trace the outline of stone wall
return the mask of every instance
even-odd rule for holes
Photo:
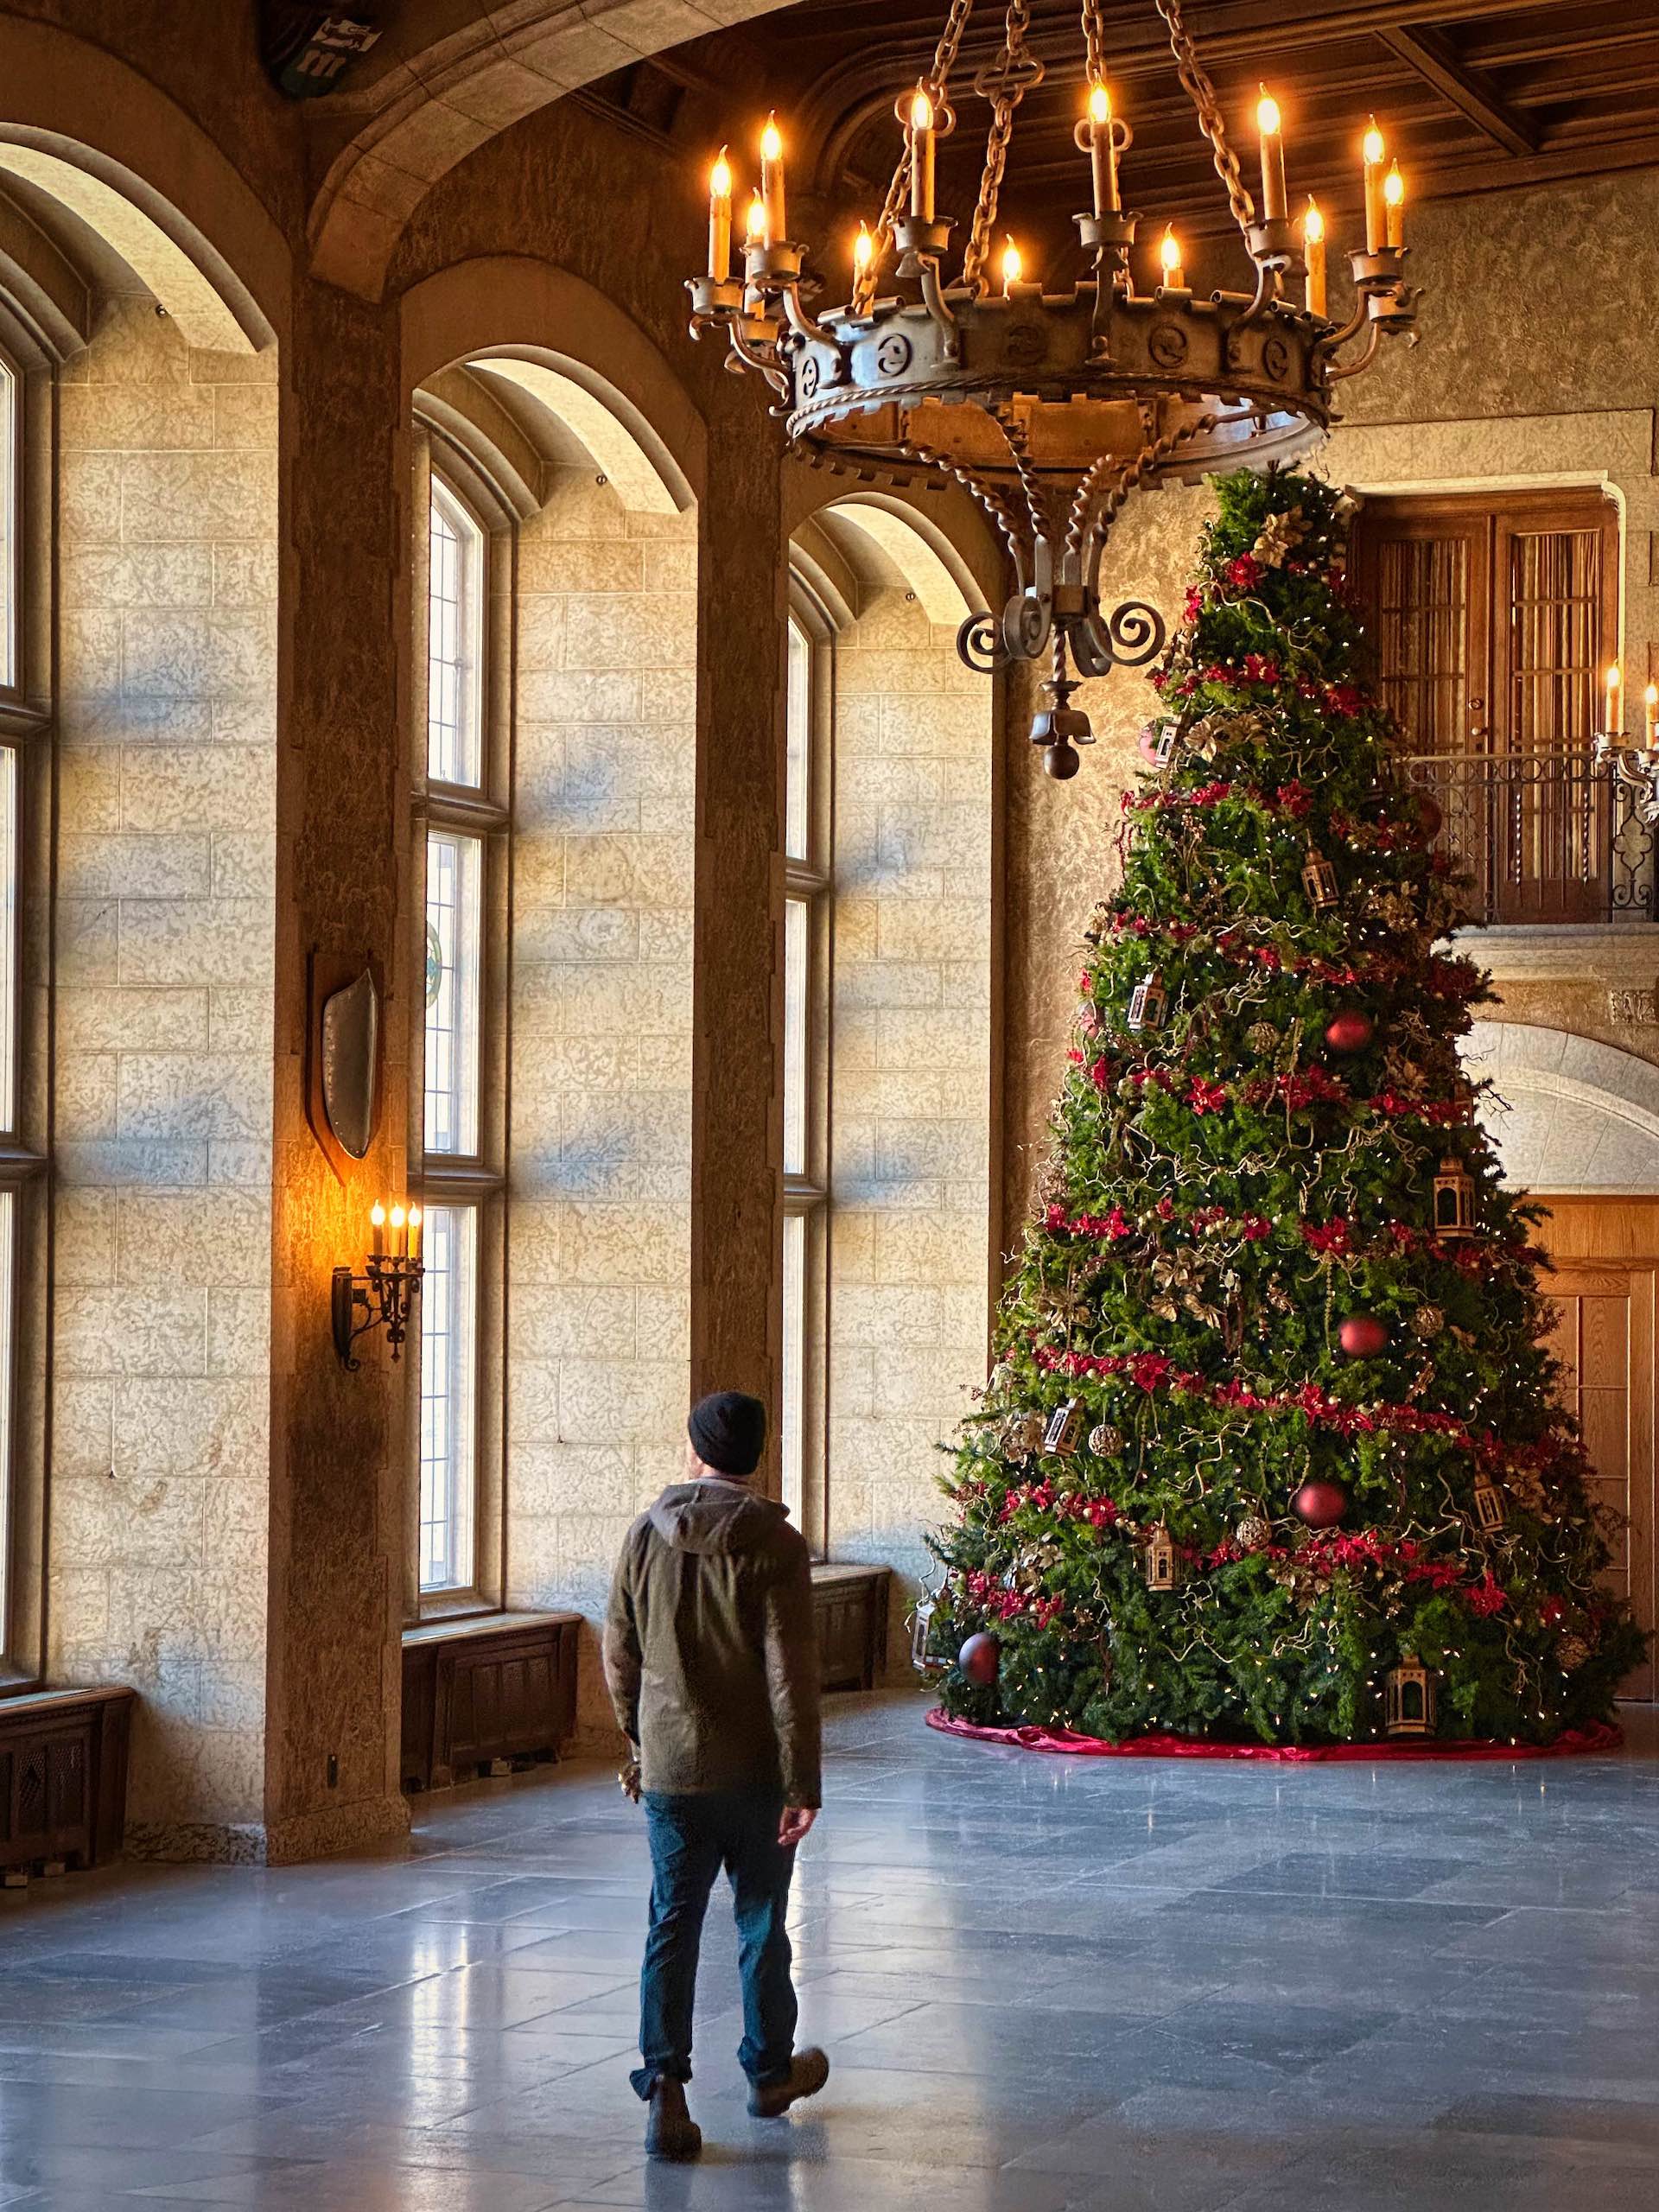
[[[197,1827],[254,1828],[263,1816],[268,1491],[276,709],[276,394],[275,359],[193,353],[147,298],[113,302],[91,347],[64,372],[60,396],[60,645],[55,1093],[55,1300],[49,1666],[58,1681],[127,1681],[140,1690],[130,1809],[137,1843],[184,1849]]]
[[[830,1076],[830,1192],[827,1483],[831,1555],[889,1563],[912,1579],[927,1565],[920,1530],[939,1516],[939,1443],[950,1438],[984,1370],[988,1322],[992,808],[989,699],[984,679],[962,666],[950,626],[931,625],[913,594],[893,587],[871,594],[836,644],[834,925]]]
[[[543,509],[520,529],[514,859],[506,1461],[508,1603],[601,1611],[622,1531],[681,1465],[690,1364],[692,874],[696,721],[696,518],[630,512],[591,467],[555,471]],[[595,1648],[582,1662],[585,1719],[606,1718]]]

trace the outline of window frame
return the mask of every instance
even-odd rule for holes
[[[782,900],[778,938],[780,985],[779,1171],[783,1198],[775,1309],[779,1351],[779,1486],[815,1560],[827,1557],[829,1546],[828,1400],[830,1008],[833,950],[833,747],[836,689],[835,624],[805,581],[791,570],[785,641],[785,713],[780,749]],[[804,1164],[798,1168],[786,1165],[790,1109],[785,1082],[791,1056],[787,985],[788,913],[792,907],[804,914]],[[790,639],[802,637],[807,648],[805,788],[807,819],[803,853],[791,857],[788,817],[790,718],[794,698]],[[804,1275],[801,1323],[798,1482],[792,1484],[785,1451],[792,1421],[786,1397],[790,1363],[786,1249],[791,1223],[804,1224]]]
[[[4,1283],[7,1305],[0,1386],[6,1398],[0,1426],[0,1696],[29,1691],[42,1680],[47,1629],[46,1533],[49,1471],[46,1418],[51,1302],[49,1179],[53,997],[50,976],[52,845],[54,830],[54,719],[52,699],[54,408],[52,365],[22,333],[0,302],[0,359],[10,380],[0,411],[9,449],[10,505],[4,578],[10,681],[0,684],[0,744],[15,760],[14,874],[10,982],[11,1108],[0,1131],[0,1189],[10,1200],[10,1247]]]
[[[516,517],[464,454],[417,413],[415,590],[415,707],[411,768],[411,961],[414,978],[409,1153],[410,1192],[425,1211],[450,1208],[474,1216],[474,1294],[471,1304],[471,1575],[464,1583],[422,1588],[423,1439],[422,1328],[410,1331],[410,1502],[405,1612],[410,1622],[495,1611],[504,1604],[506,1586],[505,1404],[510,940],[512,889],[512,609],[516,575]],[[430,836],[444,833],[476,840],[481,849],[475,1143],[470,1151],[429,1151],[425,1145],[427,867]],[[429,658],[431,512],[455,508],[476,531],[478,785],[447,781],[430,774]]]

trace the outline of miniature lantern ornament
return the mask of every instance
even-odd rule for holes
[[[1421,1737],[1433,1732],[1435,1715],[1435,1688],[1433,1674],[1410,1652],[1385,1676],[1385,1727],[1389,1737]]]
[[[1474,1234],[1474,1180],[1459,1160],[1450,1156],[1443,1160],[1433,1184],[1433,1219],[1435,1234],[1442,1239],[1467,1237]]]
[[[1303,887],[1311,906],[1316,912],[1327,912],[1337,906],[1338,899],[1338,879],[1334,867],[1317,849],[1310,848],[1301,874]]]
[[[1127,1027],[1131,1033],[1160,1030],[1164,1025],[1168,1006],[1167,994],[1160,975],[1154,972],[1135,986],[1131,996],[1127,1019]]]
[[[1484,1471],[1478,1476],[1473,1492],[1473,1503],[1478,1527],[1484,1533],[1494,1532],[1505,1525],[1506,1510],[1502,1490]]]
[[[1176,1586],[1177,1565],[1174,1544],[1167,1527],[1160,1522],[1150,1533],[1147,1549],[1146,1578],[1147,1589],[1154,1591],[1169,1591]]]
[[[925,1674],[938,1672],[944,1662],[931,1650],[931,1627],[943,1591],[942,1582],[939,1590],[930,1592],[925,1589],[916,1603],[912,1620],[911,1661],[916,1671]]]
[[[1076,1453],[1081,1440],[1083,1423],[1083,1410],[1080,1400],[1071,1399],[1057,1407],[1050,1417],[1043,1439],[1043,1451],[1065,1457]]]

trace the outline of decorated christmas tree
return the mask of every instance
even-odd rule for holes
[[[1456,1048],[1487,978],[1442,942],[1461,919],[1456,863],[1435,849],[1439,809],[1402,779],[1397,731],[1367,684],[1364,633],[1344,576],[1349,499],[1304,474],[1243,473],[1223,480],[1183,619],[1155,683],[1162,709],[1141,741],[1150,766],[1124,804],[1122,887],[1088,926],[1077,1027],[1034,1216],[1000,1311],[995,1363],[945,1480],[956,1516],[935,1547],[946,1575],[931,1624],[947,1713],[975,1722],[1058,1726],[1113,1740],[1156,1732],[1267,1743],[1352,1741],[1408,1733],[1541,1743],[1605,1714],[1642,1638],[1599,1581],[1608,1556],[1572,1422],[1556,1406],[1534,1209],[1506,1189]]]

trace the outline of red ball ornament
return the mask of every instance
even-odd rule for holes
[[[1345,1486],[1335,1479],[1314,1478],[1304,1483],[1292,1498],[1293,1509],[1303,1523],[1311,1529],[1320,1529],[1338,1526],[1345,1516],[1351,1502]]]
[[[1353,1358],[1376,1357],[1386,1348],[1389,1339],[1389,1330],[1381,1320],[1368,1315],[1355,1315],[1344,1319],[1339,1325],[1338,1338],[1343,1351]]]
[[[1000,1664],[1000,1645],[998,1640],[988,1632],[981,1631],[969,1637],[962,1646],[958,1655],[958,1666],[963,1676],[978,1687],[988,1687],[996,1680]]]
[[[1374,1027],[1370,1018],[1362,1013],[1352,1009],[1338,1012],[1326,1026],[1324,1033],[1326,1044],[1332,1051],[1345,1054],[1360,1052],[1369,1047],[1374,1034]]]

